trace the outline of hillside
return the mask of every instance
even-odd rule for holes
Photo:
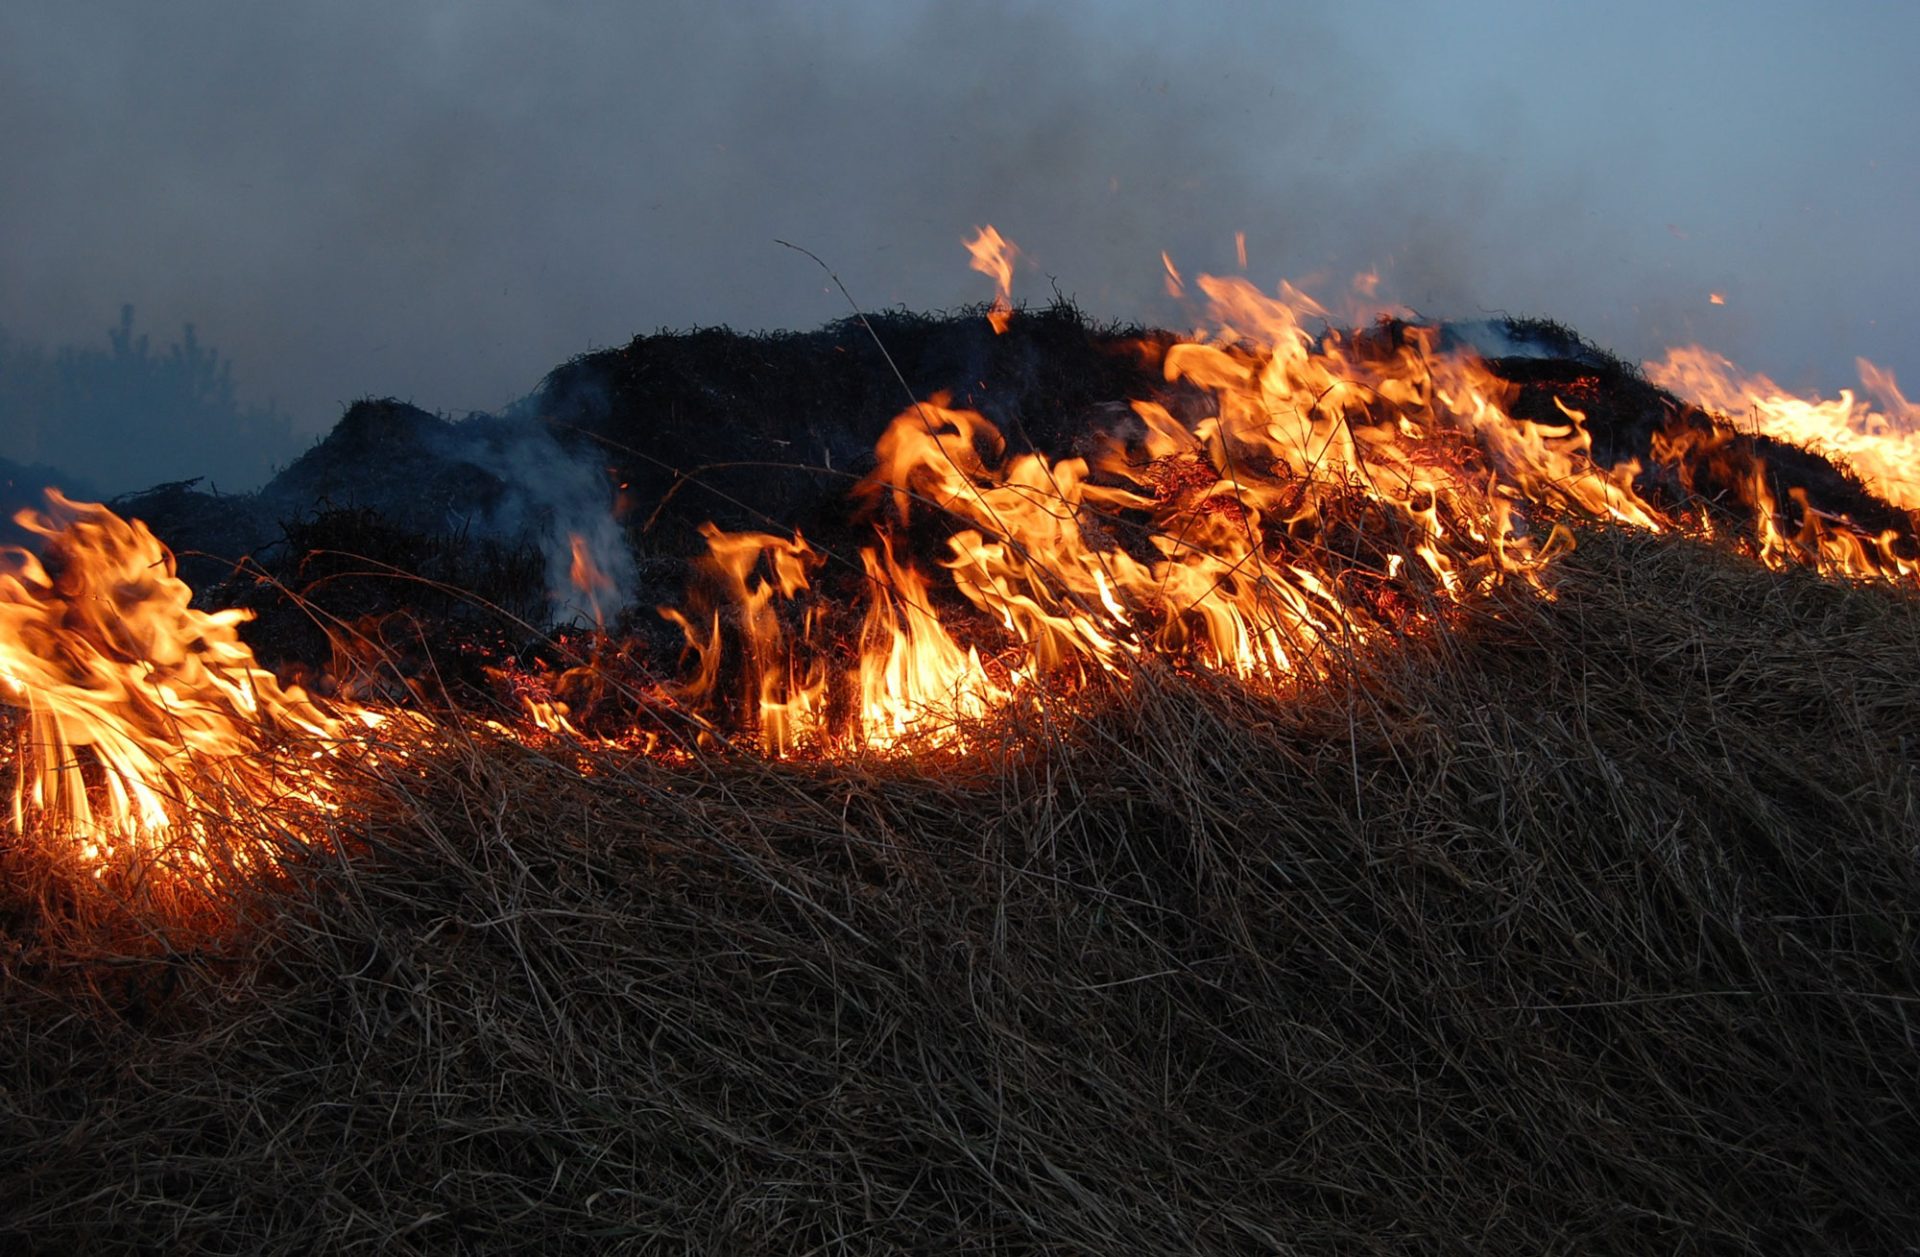
[[[802,725],[803,599],[770,620],[791,652],[777,668],[756,655],[755,603],[715,610],[711,692],[683,678],[705,654],[634,612],[630,638],[500,638],[454,583],[533,608],[546,575],[511,536],[393,516],[371,492],[383,479],[483,498],[510,491],[501,433],[532,423],[561,451],[588,442],[639,505],[619,516],[641,595],[682,606],[716,502],[814,539],[822,589],[886,502],[885,444],[901,401],[848,327],[802,337],[651,337],[559,369],[526,413],[463,426],[369,405],[285,475],[338,487],[224,592],[251,599],[262,654],[318,668],[327,639],[294,619],[419,625],[403,674],[430,735],[393,716],[373,755],[343,760],[319,822],[229,797],[212,857],[267,843],[272,861],[208,874],[193,917],[168,917],[167,863],[64,874],[35,829],[5,848],[0,894],[0,1235],[25,1250],[82,1251],[1391,1252],[1898,1251],[1920,1228],[1920,1065],[1910,1024],[1920,993],[1920,685],[1912,521],[1842,469],[1686,406],[1552,324],[1501,328],[1510,430],[1580,409],[1593,450],[1536,487],[1499,452],[1509,425],[1426,445],[1405,465],[1457,475],[1400,502],[1244,464],[1245,500],[1093,483],[1113,537],[1086,528],[1114,572],[1154,548],[1120,526],[1271,526],[1252,553],[1318,598],[1285,640],[1291,672],[1239,671],[1116,582],[1104,621],[1071,589],[1031,619],[1085,655],[1043,684],[986,650],[973,668],[1013,697],[886,743],[872,721],[845,727],[845,676]],[[1097,328],[1062,310],[1026,319],[1032,341],[906,315],[879,330],[916,389],[968,376],[1006,446],[965,469],[982,497],[1018,481],[1022,451],[1057,471],[1144,396],[1175,414],[1204,400],[1166,368],[1171,339]],[[499,677],[575,684],[581,731],[531,725]],[[1384,323],[1343,348],[1355,377],[1441,343]],[[902,511],[888,542],[932,565],[966,531]],[[1489,541],[1464,487],[1504,478],[1517,524]],[[960,585],[927,596],[969,643],[981,630]],[[154,525],[176,545],[206,501],[179,490]],[[1657,529],[1583,515],[1592,501],[1658,512]],[[780,702],[729,712],[714,697],[753,682]],[[1258,518],[1246,504],[1267,480],[1300,494]],[[599,725],[639,710],[656,724],[644,742]],[[1373,387],[1344,422],[1385,429]],[[829,508],[874,474],[864,513]],[[356,448],[368,475],[324,480]],[[806,557],[772,533],[757,554]]]

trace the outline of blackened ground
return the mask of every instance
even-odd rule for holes
[[[640,544],[674,553],[699,553],[698,523],[711,519],[726,529],[802,530],[830,542],[850,533],[844,493],[872,466],[874,445],[892,418],[918,400],[945,393],[953,406],[980,411],[1003,431],[1013,451],[1033,449],[1058,458],[1110,427],[1130,399],[1166,392],[1155,354],[1141,352],[1142,329],[1094,325],[1069,304],[1019,312],[1004,335],[996,335],[977,309],[946,317],[890,312],[841,321],[815,332],[744,336],[721,328],[638,337],[625,347],[584,356],[552,372],[534,402],[541,420],[558,431],[594,442],[629,489]]]
[[[846,500],[888,422],[914,400],[945,393],[953,405],[981,411],[1004,432],[1010,451],[1037,450],[1055,458],[1084,452],[1128,417],[1130,400],[1157,399],[1185,417],[1204,411],[1208,398],[1165,379],[1161,364],[1169,334],[1093,323],[1069,303],[1019,311],[1005,335],[995,335],[978,308],[941,316],[889,311],[803,333],[741,334],[722,328],[656,333],[564,363],[508,414],[451,421],[391,399],[356,402],[332,432],[255,495],[217,496],[176,484],[121,500],[179,552],[181,571],[208,605],[247,605],[260,615],[249,636],[272,661],[323,664],[330,627],[343,623],[411,617],[432,628],[415,635],[473,651],[538,649],[547,593],[541,544],[552,545],[554,501],[527,488],[565,463],[613,504],[638,568],[631,610],[619,627],[670,661],[676,638],[652,608],[682,600],[692,559],[705,551],[698,525],[802,533],[836,560],[821,577],[827,596],[858,594],[857,546],[870,534]],[[1597,463],[1640,462],[1639,491],[1661,505],[1712,510],[1737,535],[1751,530],[1756,459],[1793,533],[1807,505],[1875,534],[1891,529],[1914,554],[1913,521],[1821,456],[1744,432],[1655,388],[1634,369],[1549,320],[1443,325],[1441,347],[1472,346],[1517,390],[1510,407],[1518,417],[1563,424],[1557,400],[1585,413]],[[943,525],[924,514],[908,544],[925,558],[937,554]],[[1359,343],[1392,350],[1409,325],[1386,321],[1359,333]],[[1684,466],[1661,462],[1658,450],[1679,440],[1697,447]]]

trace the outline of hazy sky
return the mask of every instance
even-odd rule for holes
[[[1160,292],[1160,249],[1191,270],[1232,268],[1234,231],[1245,230],[1255,280],[1382,272],[1382,293],[1433,315],[1471,316],[1494,310],[1553,316],[1632,358],[1696,339],[1788,384],[1847,385],[1858,353],[1920,385],[1920,6],[1907,3],[1054,3],[605,3],[367,0],[253,4],[232,0],[8,0],[0,14],[0,327],[46,345],[103,342],[124,301],[160,341],[188,320],[234,360],[243,401],[278,400],[305,430],[324,430],[353,397],[392,394],[445,412],[502,406],[570,355],[665,326],[812,327],[846,312],[813,264],[773,240],[800,242],[833,264],[863,305],[939,308],[988,297],[959,240],[991,221],[1027,253],[1014,295],[1044,302],[1052,279],[1093,314],[1186,322]]]

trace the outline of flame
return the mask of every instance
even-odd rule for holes
[[[1704,408],[1718,412],[1765,435],[1804,446],[1845,463],[1872,491],[1908,512],[1920,510],[1920,409],[1903,397],[1893,374],[1863,358],[1855,360],[1865,392],[1882,404],[1879,410],[1844,388],[1836,399],[1796,396],[1761,374],[1745,375],[1725,357],[1698,346],[1671,349],[1663,360],[1645,366],[1650,381]]]
[[[1289,286],[1270,298],[1245,280],[1199,276],[1217,332],[1166,349],[1164,373],[1213,399],[1184,419],[1157,402],[1134,402],[1135,424],[1084,458],[1011,451],[993,423],[938,396],[899,413],[876,443],[877,465],[855,490],[876,530],[857,558],[864,613],[851,643],[830,626],[811,582],[835,560],[794,537],[709,530],[704,587],[716,596],[664,612],[682,627],[694,665],[678,700],[725,710],[729,692],[758,716],[759,743],[771,754],[849,746],[964,743],[970,722],[1023,697],[1098,674],[1125,677],[1148,655],[1269,683],[1325,673],[1330,656],[1386,638],[1510,578],[1541,588],[1540,569],[1568,543],[1553,521],[1563,514],[1657,530],[1668,525],[1632,488],[1638,465],[1595,465],[1582,411],[1561,404],[1562,423],[1537,423],[1509,413],[1513,390],[1475,357],[1438,353],[1435,329],[1407,326],[1350,334],[1307,327],[1324,309]],[[946,527],[943,582],[900,560],[895,539],[919,517]]]
[[[241,609],[204,612],[190,607],[191,589],[176,576],[172,556],[144,525],[49,490],[47,512],[21,511],[15,522],[43,540],[42,555],[14,547],[0,552],[0,702],[23,712],[14,749],[13,827],[65,849],[94,874],[128,859],[187,874],[210,869],[216,861],[245,869],[273,859],[262,850],[236,849],[223,838],[239,813],[287,820],[335,810],[338,792],[324,765],[344,743],[384,723],[382,714],[353,706],[323,707],[296,685],[283,686],[259,664],[236,630],[250,615]]]
[[[1004,333],[1011,322],[1010,292],[1016,248],[991,225],[977,229],[975,238],[964,242],[971,256],[970,268],[993,278],[996,286],[995,295],[987,316],[997,335]]]
[[[601,596],[614,594],[614,583],[594,560],[589,543],[581,533],[573,532],[569,537],[571,557],[569,569],[569,578],[573,586],[586,598],[595,626],[605,628]]]
[[[1169,253],[1162,251],[1161,258],[1165,275],[1165,289],[1169,296],[1178,299],[1184,296],[1185,284]]]
[[[961,649],[933,613],[928,585],[918,572],[897,562],[885,538],[878,547],[862,549],[862,565],[873,591],[861,629],[858,679],[860,736],[868,746],[886,750],[917,737],[964,744],[967,724],[985,717],[1008,701],[1011,693],[990,675],[976,648]]]
[[[1503,582],[1553,596],[1543,571],[1571,545],[1568,521],[1712,532],[1712,520],[1668,517],[1635,490],[1639,464],[1598,465],[1577,386],[1543,420],[1514,414],[1517,391],[1470,351],[1441,351],[1441,329],[1385,319],[1356,331],[1339,331],[1325,307],[1285,282],[1272,297],[1241,278],[1194,277],[1213,330],[1139,348],[1162,366],[1172,401],[1135,400],[1128,420],[1068,458],[1014,447],[987,417],[937,394],[898,413],[875,443],[875,465],[852,492],[866,538],[835,552],[794,535],[701,528],[707,547],[682,605],[661,609],[686,641],[681,679],[633,688],[634,707],[674,708],[706,744],[742,732],[770,757],[971,747],[1003,712],[1034,711],[1095,678],[1124,682],[1148,666],[1219,670],[1266,687],[1326,676],[1349,654],[1417,634]],[[18,515],[41,548],[0,550],[0,703],[19,710],[13,824],[97,874],[130,858],[188,876],[216,865],[272,866],[274,855],[228,841],[235,811],[279,819],[285,832],[343,808],[339,757],[402,715],[341,702],[323,704],[262,668],[237,632],[247,612],[196,610],[168,552],[143,524],[49,492],[49,510]],[[1920,509],[1920,415],[1888,372],[1861,361],[1863,386],[1883,407],[1791,397],[1763,377],[1740,379],[1725,360],[1697,349],[1676,351],[1649,376],[1785,438],[1839,453],[1884,497]],[[1851,576],[1915,580],[1920,563],[1770,479],[1750,440],[1727,426],[1674,424],[1654,434],[1652,454],[1684,484],[1725,487],[1751,512],[1754,553],[1774,568],[1803,562]],[[566,739],[685,756],[653,731],[607,735],[595,689],[604,637],[596,633],[595,657],[558,678],[518,677],[519,728],[485,724],[516,739]],[[599,618],[611,581],[576,534],[570,575]],[[968,246],[1007,296],[1013,249],[989,226]],[[1163,253],[1170,288],[1188,286]]]

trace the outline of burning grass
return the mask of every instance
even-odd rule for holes
[[[669,763],[613,750],[461,737],[355,782],[335,842],[283,863],[275,884],[227,887],[247,927],[215,938],[143,935],[134,916],[40,901],[47,880],[6,880],[0,1235],[26,1247],[230,1251],[673,1248],[709,1251],[1704,1251],[1891,1250],[1920,1230],[1920,1055],[1915,1054],[1920,608],[1910,591],[1773,571],[1692,541],[1602,530],[1558,563],[1548,601],[1511,582],[1399,649],[1344,659],[1285,694],[1147,668],[1128,686],[1091,682],[1070,721],[1040,703],[964,755],[787,762],[710,749]]]

